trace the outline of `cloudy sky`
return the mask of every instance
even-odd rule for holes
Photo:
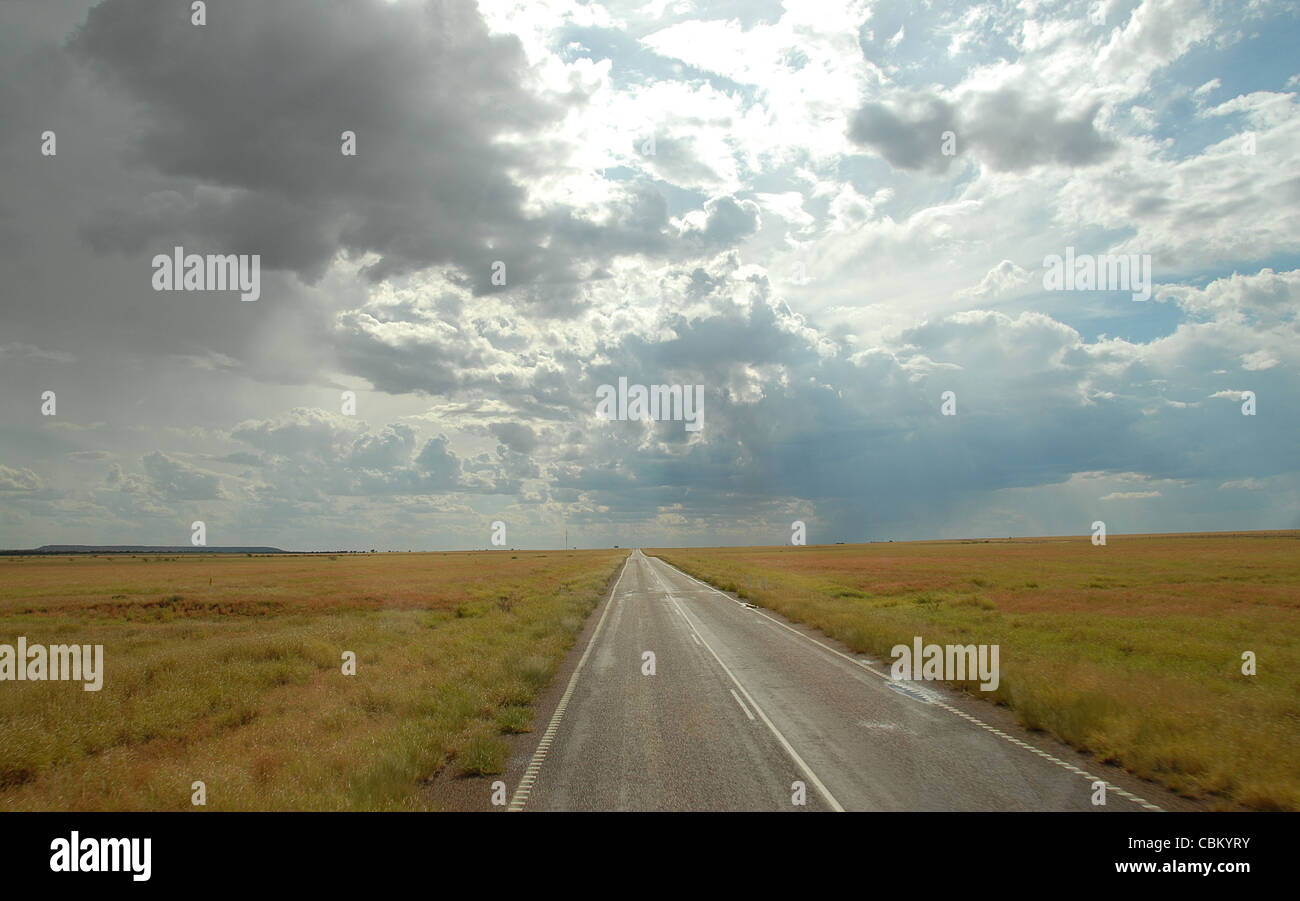
[[[806,521],[809,541],[1088,533],[1096,519],[1111,532],[1300,528],[1300,340],[1300,21],[1294,4],[1179,0],[987,3],[496,0],[219,0],[195,26],[188,1],[8,0],[0,13],[0,543],[189,543],[191,521],[204,520],[209,545],[267,544],[291,548],[483,548],[497,519],[514,546],[607,545],[788,543],[793,520]],[[261,256],[261,294],[153,291],[152,258],[173,249]],[[704,386],[703,427],[597,418],[596,389],[618,382]],[[1155,291],[1144,303],[1125,290],[1045,291],[1045,257],[1073,253],[1150,255]],[[356,133],[356,155],[342,153],[342,132]],[[343,413],[342,392],[355,391],[356,415]],[[55,391],[55,415],[42,415],[44,391]]]

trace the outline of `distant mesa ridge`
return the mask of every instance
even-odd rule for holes
[[[222,547],[190,546],[149,546],[127,545],[102,546],[88,545],[44,545],[34,549],[22,549],[0,550],[0,555],[61,555],[84,554],[244,554],[252,553],[263,554],[284,554],[289,552],[273,547],[248,546]]]

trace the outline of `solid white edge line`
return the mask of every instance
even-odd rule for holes
[[[544,761],[569,701],[575,689],[579,675],[599,637],[606,618],[617,598],[617,591],[628,564],[636,552],[628,554],[604,610],[556,708],[546,730],[519,783],[508,807],[508,812],[517,812],[522,810],[531,792],[531,787]]]
[[[1103,782],[1110,791],[1149,810],[1164,812],[1162,808],[1148,801],[1049,753],[1012,736],[949,704],[940,698],[935,698],[933,704],[1013,744],[1092,782]],[[879,672],[859,660],[825,644],[764,612],[756,606],[751,607],[687,573],[658,557],[647,557],[648,560],[655,560],[713,592],[740,606],[745,607],[777,625],[887,682],[894,681],[887,675]]]

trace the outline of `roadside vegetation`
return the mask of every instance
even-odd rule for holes
[[[208,810],[414,809],[438,805],[428,781],[449,766],[457,774],[499,774],[507,759],[503,734],[531,730],[533,700],[549,680],[626,556],[627,551],[491,551],[466,553],[291,556],[0,558],[0,643],[103,644],[105,675],[101,692],[86,692],[78,682],[0,682],[0,809],[144,810],[191,809],[192,782],[205,782]],[[342,674],[344,651],[356,654],[356,675]]]

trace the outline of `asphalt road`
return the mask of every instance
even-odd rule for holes
[[[511,800],[512,810],[864,810],[1030,810],[1133,811],[1154,806],[1110,783],[1104,807],[1092,804],[1094,777],[1076,763],[1042,750],[964,709],[952,694],[924,683],[893,683],[884,664],[838,650],[816,635],[716,591],[667,564],[634,551],[626,563],[579,662]]]

